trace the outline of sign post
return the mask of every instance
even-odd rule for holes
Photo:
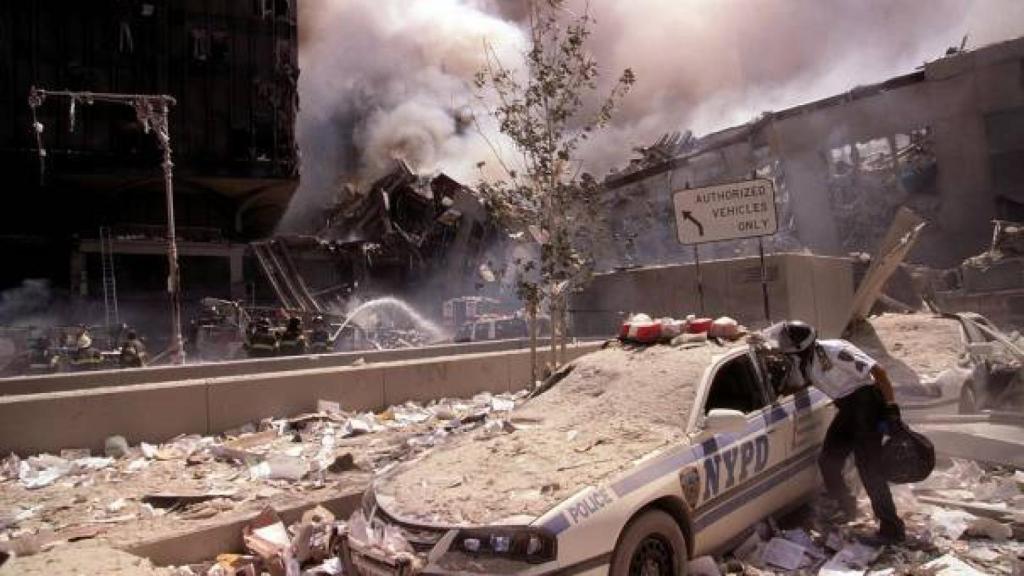
[[[777,233],[778,226],[773,181],[766,179],[755,179],[747,181],[692,189],[684,189],[673,192],[673,204],[677,227],[677,238],[681,244],[694,246],[696,259],[698,245],[706,243],[758,237],[763,298],[766,319],[770,320],[765,262],[762,237]],[[703,310],[703,289],[698,273],[698,287]]]

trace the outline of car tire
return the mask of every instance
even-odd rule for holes
[[[978,413],[977,398],[972,382],[967,382],[962,387],[959,400],[958,412],[961,414],[974,414]]]
[[[648,510],[632,520],[625,528],[613,553],[610,576],[649,576],[653,574],[660,576],[685,576],[688,557],[686,540],[678,524],[672,516],[660,510]]]

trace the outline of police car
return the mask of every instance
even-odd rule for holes
[[[516,505],[529,513],[506,518],[459,522],[442,512],[434,520],[410,512],[418,501],[438,501],[443,505],[466,510],[467,500],[494,501],[486,482],[467,489],[456,480],[438,489],[427,494],[412,489],[431,481],[415,479],[396,495],[394,480],[416,477],[418,462],[407,463],[383,474],[365,494],[362,507],[342,530],[340,555],[347,574],[555,574],[672,575],[685,573],[687,559],[721,551],[740,541],[757,521],[806,501],[820,487],[816,459],[834,410],[828,398],[817,389],[780,390],[788,364],[763,346],[722,347],[709,344],[695,351],[657,347],[680,368],[663,375],[685,400],[679,409],[678,433],[670,443],[640,458],[614,446],[617,430],[608,430],[609,450],[590,456],[565,443],[565,460],[554,459],[552,471],[586,464],[608,473],[590,480],[584,473],[560,500],[544,508]],[[510,460],[497,457],[483,466],[519,479],[538,477],[535,473],[516,475],[516,463],[537,462],[545,456],[533,450],[530,438],[541,437],[527,428],[518,446],[519,456]],[[619,392],[610,388],[594,391],[582,388],[577,401],[582,412]],[[480,451],[485,442],[479,438],[456,443],[441,454],[458,463],[460,452]],[[671,389],[657,391],[660,399],[672,399]],[[639,371],[655,361],[635,363]],[[583,371],[586,376],[600,379],[600,373]],[[619,463],[607,461],[622,452]],[[464,478],[479,476],[470,469]],[[513,432],[506,444],[516,441]]]

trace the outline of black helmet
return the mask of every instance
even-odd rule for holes
[[[803,352],[811,347],[814,343],[817,337],[815,329],[811,326],[801,321],[788,321],[783,324],[778,340],[780,349],[783,353],[792,354]]]

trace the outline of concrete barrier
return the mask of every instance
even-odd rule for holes
[[[15,395],[118,386],[124,386],[205,378],[211,378],[275,372],[318,369],[351,365],[361,359],[367,364],[499,351],[529,349],[529,340],[525,338],[484,342],[450,344],[391,350],[347,352],[305,356],[239,360],[177,366],[161,366],[122,370],[105,370],[92,372],[13,377],[0,379],[0,395]],[[546,339],[540,339],[541,346],[546,344]]]
[[[31,454],[41,452],[57,452],[62,448],[89,448],[95,451],[102,451],[105,438],[117,434],[125,436],[134,444],[141,442],[161,442],[183,432],[209,434],[206,381],[184,381],[186,382],[152,384],[133,387],[98,388],[85,392],[68,391],[34,395],[0,397],[0,453]]]
[[[352,411],[377,410],[409,400],[425,401],[442,397],[467,397],[483,391],[500,392],[524,388],[529,382],[529,350],[514,350],[382,363],[365,366],[346,366],[193,380],[0,397],[0,455],[11,451],[22,455],[43,452],[57,452],[62,448],[89,448],[101,451],[105,437],[116,434],[124,435],[133,446],[141,441],[160,442],[182,433],[214,434],[268,417],[281,417],[314,410],[318,400],[331,400]],[[569,346],[566,355],[571,359],[600,348],[600,341]]]

